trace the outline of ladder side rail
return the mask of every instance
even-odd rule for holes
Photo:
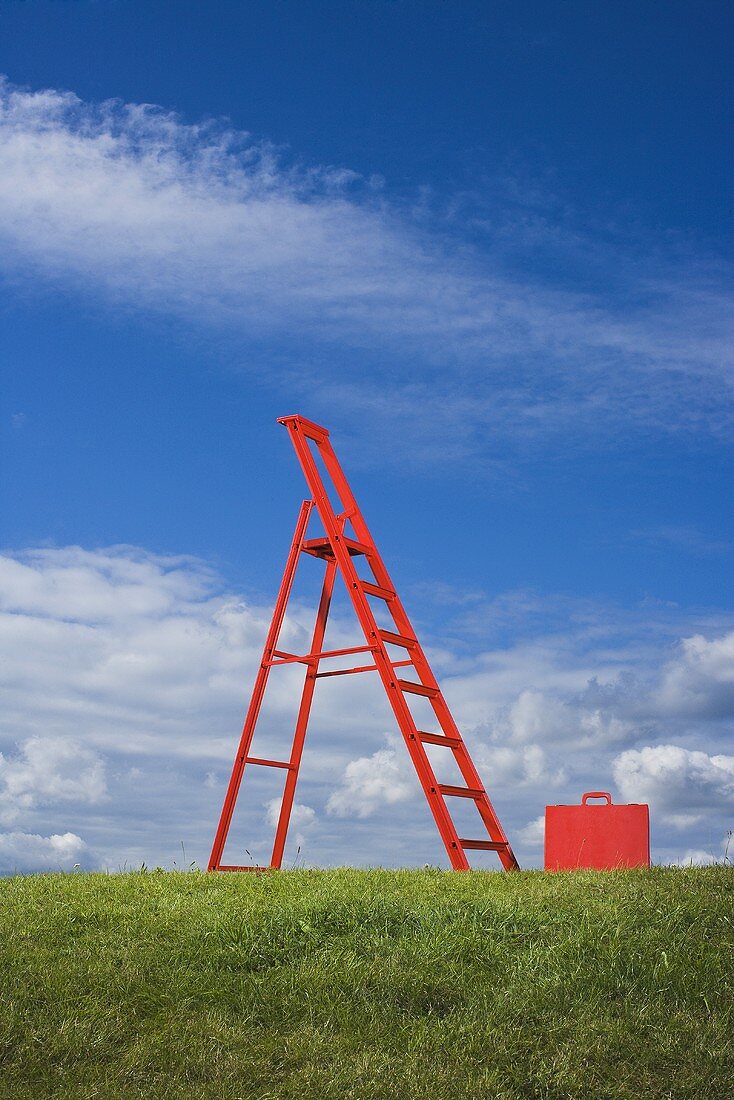
[[[431,703],[442,728],[447,735],[457,739],[459,743],[452,750],[457,764],[468,787],[481,788],[484,793],[483,799],[478,801],[477,805],[483,820],[493,840],[508,842],[498,817],[493,808],[484,784],[464,741],[442,692]]]
[[[477,799],[475,803],[483,824],[492,840],[506,844],[506,849],[499,851],[498,855],[506,869],[517,869],[518,865],[504,830],[488,795],[483,781],[466,746],[464,739],[455,721],[440,687],[439,694],[430,701],[432,707],[444,734],[456,739],[458,744],[451,746],[455,761],[468,788],[481,789],[482,797]],[[423,651],[419,648],[414,657],[421,681],[435,679]]]
[[[350,519],[358,539],[370,547],[370,563],[379,586],[394,593],[387,606],[396,624],[399,633],[414,640],[415,644],[410,656],[423,684],[439,691],[442,699],[442,693],[418,638],[377,547],[331,443],[327,432],[312,424],[306,421],[306,431],[301,431],[301,441],[310,439],[314,442],[345,509],[344,516]],[[322,488],[325,504],[331,510],[330,502],[307,442],[300,449],[310,460],[313,476]],[[442,712],[450,729],[446,727],[445,732],[461,739],[461,735],[450,713],[448,706],[443,702]],[[295,447],[294,433],[298,431],[298,424],[293,422],[303,418],[283,418]],[[304,461],[298,453],[305,474]],[[314,488],[307,476],[309,488]]]
[[[439,686],[408,615],[405,609],[349,485],[328,437],[320,441],[315,441],[317,448],[345,506],[349,511],[352,524],[359,540],[370,546],[370,564],[375,575],[378,585],[395,593],[387,605],[400,634],[413,640],[415,644],[411,652],[411,657],[421,680],[424,685],[440,690]]]
[[[314,440],[343,503],[349,510],[351,520],[358,538],[369,545],[374,562],[370,562],[381,587],[391,590],[395,595],[388,604],[399,633],[414,640],[414,645],[408,653],[421,683],[438,691],[439,695],[431,702],[437,718],[445,733],[460,740],[463,750],[462,757],[465,762],[466,772],[460,767],[469,787],[483,787],[482,782],[464,745],[462,736],[455,722],[425,653],[369,530],[328,437],[320,440]]]
[[[302,432],[301,437],[314,442],[345,510],[344,515],[350,519],[358,540],[370,548],[369,563],[379,586],[394,593],[387,606],[399,633],[414,640],[414,651],[409,654],[423,684],[441,691],[412,625],[354,495],[327,433],[319,436]],[[315,476],[321,480],[317,465],[312,461]],[[311,451],[306,441],[304,448],[312,459]],[[325,496],[328,502],[328,495],[325,491]],[[286,425],[291,431],[291,424]]]
[[[430,701],[437,719],[445,734],[453,739],[457,740],[458,744],[452,747],[457,764],[468,786],[474,788],[478,787],[484,789],[484,785],[469,753],[464,740],[441,690],[439,688],[439,695]]]
[[[483,795],[474,802],[483,824],[492,840],[506,845],[505,849],[497,852],[505,869],[518,869],[518,864],[498,816],[492,804],[483,781],[475,765],[443,694],[439,688],[439,694],[430,701],[432,707],[444,734],[456,740],[457,744],[450,746],[457,765],[468,788],[481,790]],[[421,650],[416,656],[418,661],[427,660]]]
[[[301,504],[277,599],[243,727],[209,861],[208,870],[215,870],[220,865],[252,739],[262,703],[271,667],[270,662],[275,650],[293,585],[303,543],[314,504],[313,500],[305,500]]]
[[[492,840],[506,844],[507,848],[499,854],[504,866],[518,866],[508,840],[451,712],[421,644],[384,563],[328,436],[313,439],[344,507],[348,512],[357,538],[370,547],[370,564],[379,586],[396,593],[387,605],[400,635],[416,640],[408,653],[421,683],[438,691],[438,695],[430,700],[438,721],[445,734],[458,740],[459,744],[453,748],[454,758],[468,788],[483,790],[483,797],[475,802],[483,824]]]
[[[459,836],[444,800],[438,789],[439,785],[423,745],[416,736],[417,728],[397,678],[371,609],[360,586],[358,575],[343,539],[325,487],[308,442],[308,436],[299,431],[297,422],[285,422],[319,515],[332,546],[335,558],[344,580],[359,622],[369,645],[373,646],[375,663],[438,829],[454,869],[461,870],[469,868],[469,863],[459,841]],[[350,510],[350,501],[342,499],[346,515]]]
[[[274,868],[280,868],[293,804],[320,659],[319,655],[322,649],[336,575],[336,563],[334,559],[327,562],[310,651],[310,660],[306,671],[296,723],[292,748],[276,830],[270,866]]]
[[[348,514],[358,540],[370,547],[370,563],[379,586],[396,593],[395,588],[362,513],[328,437],[319,441],[315,440],[317,448]],[[396,621],[400,633],[407,633],[415,636],[406,614],[402,622]],[[388,605],[391,611],[403,610],[397,595]],[[394,609],[392,604],[398,604]]]
[[[448,736],[457,739],[459,743],[453,750],[457,764],[468,787],[479,787],[484,789],[484,785],[465,744],[464,738],[461,734],[442,692],[431,703],[440,726]]]

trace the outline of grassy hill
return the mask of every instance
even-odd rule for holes
[[[246,875],[153,873],[17,877],[0,882],[0,1097],[19,1098],[179,1097],[257,1100],[312,1097],[407,1100],[482,1098],[721,1098],[732,1094],[734,972],[734,873],[729,867],[570,875],[368,871],[300,871]]]

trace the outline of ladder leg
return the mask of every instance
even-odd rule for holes
[[[276,604],[266,640],[262,658],[244,724],[210,857],[208,870],[216,870],[220,864],[244,770],[270,672],[270,664],[284,618],[302,547],[314,501],[306,500],[301,505]]]
[[[294,799],[300,765],[319,664],[318,654],[322,651],[328,616],[336,575],[336,563],[333,559],[327,563],[310,651],[311,659],[307,668],[297,719],[291,755],[277,827],[271,861],[271,867],[280,868],[282,861],[287,832]]]

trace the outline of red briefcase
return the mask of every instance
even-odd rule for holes
[[[649,833],[649,810],[647,804],[612,805],[611,795],[606,792],[587,792],[582,797],[581,805],[565,805],[545,806],[545,870],[563,870],[586,869],[611,870],[624,868],[645,867],[650,866]],[[592,797],[605,799],[604,804],[587,804]]]

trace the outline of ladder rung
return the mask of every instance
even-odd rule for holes
[[[433,734],[422,731],[417,731],[417,735],[420,740],[427,743],[454,748],[460,747],[461,742],[459,738],[438,734]]]
[[[219,865],[213,869],[215,870],[225,872],[239,872],[243,871],[256,872],[263,872],[269,870],[270,868],[266,866],[248,865],[238,866],[240,865]]]
[[[379,629],[380,636],[384,642],[408,649],[414,648],[417,643],[417,639],[398,634],[387,630]]]
[[[359,582],[362,589],[365,593],[387,601],[390,601],[396,598],[396,593],[388,589],[379,586],[370,582],[360,580]]]
[[[251,764],[281,768],[290,770],[295,766],[288,762],[276,761],[262,758],[246,757],[244,762],[247,764]]]
[[[469,849],[495,851],[501,851],[508,847],[508,842],[499,842],[480,840],[472,840],[459,838],[459,843],[462,848]]]
[[[333,557],[333,551],[331,543],[328,538],[321,537],[304,541],[302,545],[303,551],[317,557]],[[372,549],[368,546],[358,541],[341,535],[341,540],[346,546],[351,556],[362,555],[371,555]]]
[[[473,788],[443,784],[439,784],[438,789],[442,794],[446,795],[478,799],[482,797],[486,793],[480,788]]]
[[[328,539],[322,538],[312,539],[303,542],[302,547],[302,551],[317,557],[321,557],[332,556],[331,545]]]
[[[431,698],[435,698],[439,693],[439,689],[421,684],[403,680],[397,680],[398,686],[405,692]]]

